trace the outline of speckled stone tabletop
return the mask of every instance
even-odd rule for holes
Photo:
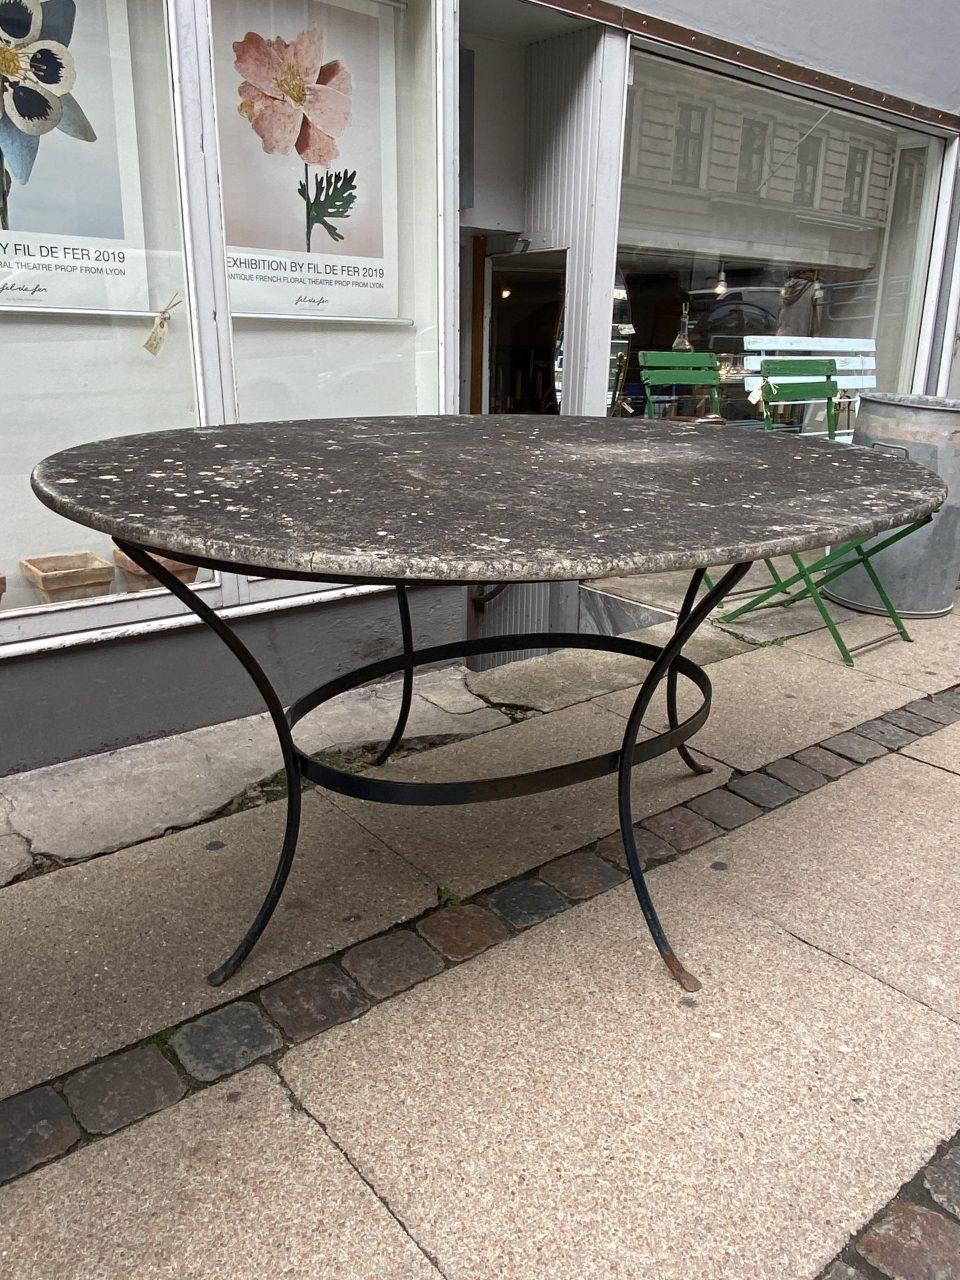
[[[48,457],[33,471],[33,488],[42,502],[71,520],[154,550],[270,569],[353,579],[492,582],[566,580],[716,565],[816,547],[894,527],[934,512],[946,495],[939,477],[919,465],[878,451],[756,429],[702,423],[546,416],[426,416],[267,423],[124,436],[76,447]]]

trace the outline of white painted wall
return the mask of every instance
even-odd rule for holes
[[[474,151],[474,206],[461,210],[461,226],[484,230],[519,232],[523,224],[523,196],[524,184],[526,81],[525,50],[523,46],[505,41],[463,34],[460,45],[475,54]]]
[[[960,4],[955,0],[865,0],[805,0],[801,6],[794,0],[710,0],[625,0],[624,8],[663,19],[812,68],[919,103],[960,114],[960,77],[956,68],[960,42]]]

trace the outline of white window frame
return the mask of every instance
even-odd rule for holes
[[[186,281],[191,313],[192,349],[199,421],[206,426],[238,422],[238,413],[213,74],[211,0],[165,0]],[[0,610],[0,659],[197,625],[200,621],[165,589],[159,588],[50,605]],[[456,412],[457,366],[457,325],[458,219],[456,132],[457,79],[449,56],[459,39],[457,0],[426,0],[433,15],[437,70],[435,100],[437,185],[440,196],[438,243],[441,257],[438,275],[439,401],[445,412]],[[202,599],[227,617],[239,617],[384,591],[390,588],[292,582],[220,573],[196,588]],[[393,8],[407,8],[406,0],[376,0]]]
[[[793,207],[800,210],[807,209],[813,211],[819,210],[821,199],[824,168],[827,148],[828,138],[823,132],[815,130],[803,137],[802,141],[797,144],[796,157],[798,162],[800,149],[807,141],[815,141],[819,146],[814,183],[812,204],[804,205],[796,203],[797,170],[795,167],[794,182],[794,194]]]
[[[678,128],[681,110],[685,107],[702,112],[703,126],[701,136],[701,151],[697,182],[693,184],[672,180],[671,185],[681,190],[702,190],[704,186],[704,177],[708,162],[711,140],[712,118],[712,110],[710,106],[705,106],[682,97],[678,97],[676,105],[673,145],[673,174],[676,170]]]
[[[864,219],[869,189],[874,162],[874,148],[872,143],[866,140],[852,135],[847,141],[847,158],[844,172],[843,195],[841,206],[841,216]],[[863,173],[859,204],[859,208],[854,212],[845,208],[847,192],[847,182],[850,170],[850,152],[852,148],[865,153],[866,159]]]

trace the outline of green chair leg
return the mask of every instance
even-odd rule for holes
[[[903,639],[908,642],[912,642],[912,638],[909,634],[902,620],[887,594],[871,562],[870,554],[864,552],[861,545],[857,545],[856,551],[863,568],[869,576],[874,587],[886,611]]]
[[[821,597],[817,585],[813,580],[805,564],[797,553],[793,553],[792,558],[804,583],[809,596],[814,602],[838,649],[845,664],[849,666],[854,666],[854,660],[841,636],[837,627]]]

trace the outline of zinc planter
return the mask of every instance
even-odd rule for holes
[[[897,611],[906,618],[936,617],[949,613],[954,607],[960,569],[960,400],[880,392],[863,393],[853,439],[854,444],[897,452],[937,472],[947,484],[949,492],[943,507],[934,515],[930,524],[879,553],[872,562]],[[836,585],[823,591],[831,600],[861,612],[882,613],[875,591],[861,567],[846,572]]]

